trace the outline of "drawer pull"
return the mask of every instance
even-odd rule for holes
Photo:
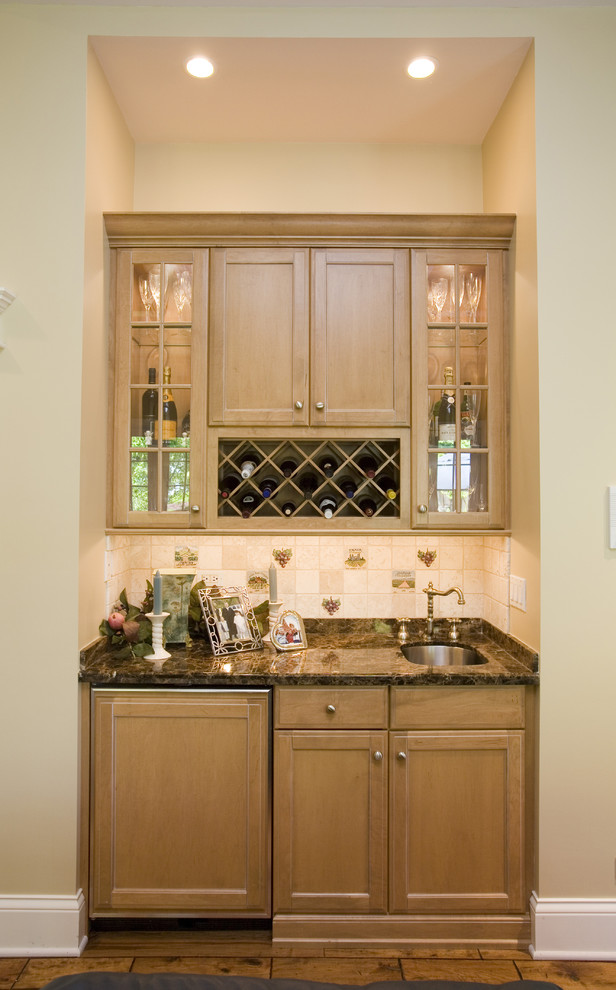
[[[373,755],[374,760],[378,762],[383,760],[383,752],[376,750]]]
[[[401,761],[405,761],[407,758],[407,754],[403,751],[401,751],[397,753],[397,759]]]
[[[335,713],[336,709],[335,705],[331,704],[327,704],[326,711],[331,714]]]

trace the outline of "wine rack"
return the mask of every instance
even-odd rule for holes
[[[288,520],[321,520],[325,523],[340,520],[365,524],[373,520],[400,520],[400,439],[394,439],[252,439],[218,438],[218,491],[217,514],[220,520]],[[247,462],[255,465],[248,477],[242,477],[242,466]]]

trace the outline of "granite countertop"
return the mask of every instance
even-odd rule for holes
[[[472,646],[488,661],[480,666],[432,667],[410,663],[403,656],[395,636],[396,620],[306,619],[305,624],[308,647],[304,651],[278,652],[267,642],[261,650],[215,658],[206,640],[196,638],[190,646],[168,646],[171,657],[158,665],[140,658],[118,659],[103,637],[81,651],[79,680],[93,685],[135,687],[175,687],[304,685],[481,684],[539,684],[538,655],[523,644],[482,620],[465,618],[459,622],[459,644]],[[424,642],[425,620],[411,619],[409,623],[410,642]],[[447,623],[436,622],[432,642],[447,642]]]

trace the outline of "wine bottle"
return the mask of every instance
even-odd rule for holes
[[[305,499],[310,499],[318,486],[317,480],[314,474],[308,473],[304,473],[300,478],[298,483],[303,495]]]
[[[325,517],[325,518],[330,519],[336,510],[338,504],[335,498],[331,495],[324,495],[319,501],[319,508]]]
[[[282,505],[282,511],[285,516],[289,516],[293,515],[296,509],[296,505],[292,502],[288,501]]]
[[[278,486],[277,479],[267,478],[259,483],[260,490],[264,498],[269,498]]]
[[[344,494],[346,498],[350,499],[354,498],[356,491],[356,484],[354,480],[349,477],[345,477],[338,483],[340,488]]]
[[[224,477],[221,483],[219,491],[222,498],[224,499],[228,498],[231,494],[240,484],[240,478],[236,475],[231,474]]]
[[[258,507],[262,501],[260,496],[257,492],[251,491],[241,496],[239,500],[239,504],[241,512],[243,518],[248,518]]]
[[[171,440],[175,439],[177,434],[177,411],[176,406],[170,386],[170,378],[171,372],[170,367],[165,367],[163,375],[162,418],[162,438],[163,446],[167,444]]]
[[[181,435],[185,438],[190,437],[190,411],[189,409],[183,418],[181,428]]]
[[[456,424],[455,391],[453,388],[453,367],[446,367],[444,371],[444,378],[445,388],[442,394],[439,410],[438,441],[439,447],[450,447],[455,446],[456,440]]]
[[[296,461],[287,459],[281,463],[280,468],[285,478],[291,477],[296,470],[298,465]]]
[[[363,456],[359,461],[359,467],[366,476],[370,478],[374,477],[378,468],[376,460],[370,456]]]
[[[385,475],[377,476],[376,482],[387,498],[393,501],[397,496],[397,492],[394,480],[389,476]]]
[[[326,477],[332,477],[338,466],[337,461],[331,456],[327,455],[319,461],[319,467]]]
[[[471,385],[469,380],[464,383],[464,389],[460,409],[460,417],[461,447],[468,448],[471,446],[472,434],[472,420],[469,396],[468,391],[466,387]]]
[[[373,499],[366,497],[360,500],[359,505],[360,510],[367,516],[371,516],[375,514],[377,508],[376,504]]]
[[[158,390],[152,386],[156,385],[156,368],[148,368],[148,381],[150,385],[149,389],[143,393],[142,400],[142,433],[145,439],[145,446],[151,446],[156,445],[157,441],[158,399]]]
[[[255,471],[259,463],[259,457],[252,451],[247,451],[242,457],[240,468],[241,477],[245,479],[249,478]]]

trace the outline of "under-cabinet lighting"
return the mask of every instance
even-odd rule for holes
[[[412,78],[425,78],[433,74],[438,64],[437,60],[432,57],[422,56],[413,59],[408,66],[407,71]]]
[[[214,71],[214,66],[210,60],[202,56],[196,56],[189,59],[186,63],[186,69],[189,74],[198,78],[206,78],[212,75]]]

